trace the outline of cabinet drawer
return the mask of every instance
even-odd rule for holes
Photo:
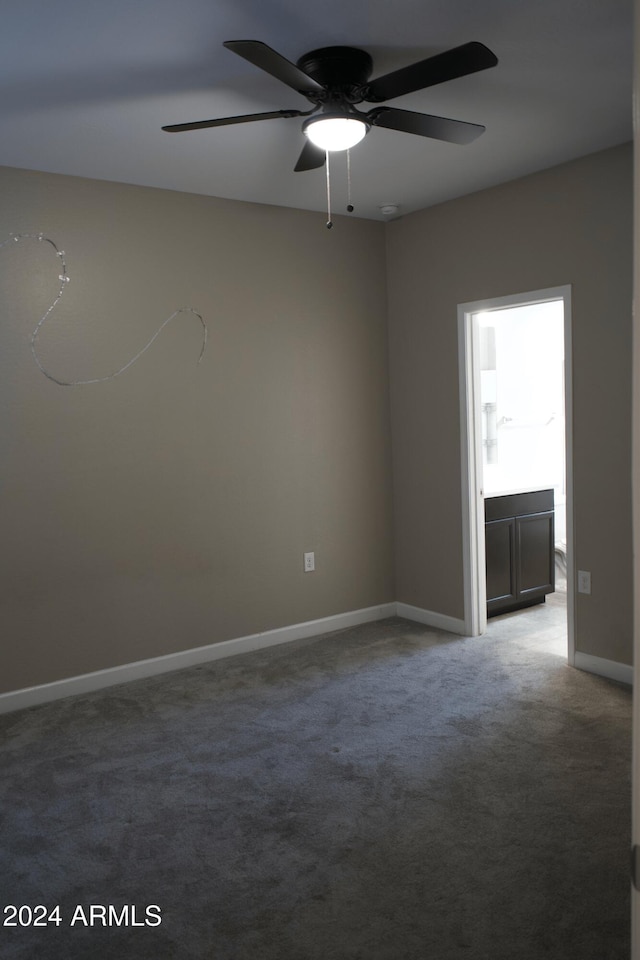
[[[554,511],[554,493],[553,489],[535,491],[485,498],[485,520],[489,521],[545,512]]]

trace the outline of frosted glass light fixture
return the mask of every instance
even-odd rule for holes
[[[355,117],[333,116],[325,114],[317,118],[311,118],[304,123],[303,132],[313,144],[326,151],[342,151],[350,148],[362,140],[368,131],[368,126],[366,122]]]

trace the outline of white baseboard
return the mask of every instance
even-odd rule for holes
[[[0,694],[0,714],[32,707],[67,697],[91,692],[119,684],[185,668],[297,640],[304,639],[361,624],[398,616],[438,629],[465,636],[465,621],[403,603],[391,602],[288,626],[183,651],[118,666],[49,683]],[[577,652],[575,656],[575,667],[631,686],[633,679],[632,666]]]
[[[397,602],[396,609],[397,616],[405,618],[428,626],[464,636],[466,633],[464,620],[457,619],[449,616],[420,608],[405,603]]]
[[[584,671],[588,672],[619,682],[633,686],[633,667],[628,665],[587,654],[576,651],[573,666]]]
[[[66,697],[91,692],[111,686],[168,672],[300,639],[307,638],[396,615],[396,603],[393,602],[349,612],[204,646],[101,670],[49,683],[0,694],[0,714],[35,706]]]

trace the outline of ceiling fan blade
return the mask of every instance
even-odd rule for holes
[[[382,102],[434,85],[495,66],[499,62],[494,53],[480,42],[470,42],[436,55],[375,79],[366,87],[364,99],[369,102]]]
[[[483,133],[486,128],[481,125],[455,120],[400,109],[380,107],[375,108],[368,113],[367,118],[372,125],[414,134],[425,137],[453,143],[464,144],[470,143]]]
[[[313,144],[308,139],[305,145],[294,168],[295,172],[305,171],[322,167],[325,163],[326,157],[325,151]]]
[[[288,118],[308,115],[308,112],[293,110],[282,110],[252,114],[185,123],[163,126],[162,130],[168,132],[179,132],[256,121],[278,118]]]
[[[295,90],[305,95],[309,93],[324,93],[324,87],[294,64],[267,45],[259,41],[246,40],[248,41],[225,41],[223,46],[242,57]]]

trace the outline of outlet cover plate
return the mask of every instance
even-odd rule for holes
[[[579,570],[578,573],[578,592],[584,594],[591,594],[591,572]]]

